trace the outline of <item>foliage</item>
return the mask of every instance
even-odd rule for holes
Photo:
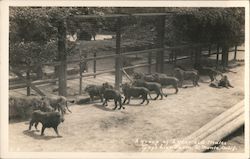
[[[60,24],[62,20],[66,20],[68,16],[72,15],[83,14],[88,14],[89,11],[88,8],[78,8],[70,7],[66,8],[58,7],[10,7],[10,30],[9,34],[10,40],[10,64],[13,66],[24,65],[29,66],[38,65],[42,62],[50,62],[56,60],[57,56],[58,38],[57,32],[58,32],[57,28]],[[74,27],[74,25],[69,25],[67,30],[72,30]],[[67,48],[70,50],[71,48]]]
[[[168,26],[168,30],[172,30],[172,34],[168,36],[168,42],[173,44],[182,42],[207,43],[217,43],[230,46],[243,42],[241,37],[244,35],[244,8],[175,8],[174,10],[176,14],[169,19],[170,25]]]
[[[10,64],[13,66],[24,65],[29,66],[38,65],[42,62],[50,62],[56,60],[57,56],[57,52],[58,32],[57,27],[61,24],[62,20],[67,20],[67,30],[68,34],[74,34],[75,32],[79,32],[79,30],[86,30],[90,32],[97,32],[98,28],[101,28],[108,31],[116,31],[116,21],[113,19],[90,19],[80,20],[72,18],[73,15],[81,15],[92,14],[101,15],[122,12],[121,8],[101,8],[93,7],[89,8],[85,7],[10,7],[10,30],[9,34],[10,40]],[[126,30],[126,26],[134,25],[138,19],[132,17],[128,17],[121,21],[124,30]],[[70,50],[74,49],[74,45],[70,42],[67,52],[68,54],[71,53]],[[131,11],[131,9],[135,12],[136,10],[132,8],[129,9],[124,8],[123,11]]]
[[[68,34],[73,34],[81,30],[87,30],[90,32],[97,32],[99,28],[108,31],[116,32],[116,20],[109,18],[105,19],[101,18],[95,19],[87,19],[81,20],[71,17],[74,15],[80,15],[93,14],[100,15],[116,13],[120,13],[129,14],[134,13],[165,12],[174,12],[167,17],[166,20],[165,40],[167,45],[176,45],[184,42],[199,43],[219,43],[222,45],[226,45],[231,46],[237,43],[243,43],[242,35],[244,35],[244,8],[156,8],[123,8],[118,8],[108,7],[104,8],[98,7],[17,7],[10,7],[10,30],[9,34],[10,42],[10,61],[11,65],[18,65],[22,64],[30,66],[38,64],[42,62],[50,62],[56,60],[58,49],[58,41],[57,28],[63,20],[67,20],[67,26],[66,24]],[[137,37],[139,31],[142,33],[138,38],[143,39],[147,38],[147,34],[143,35],[143,32],[149,30],[139,30],[141,29],[150,28],[150,30],[154,31],[154,25],[157,24],[157,18],[153,17],[141,18],[143,17],[126,17],[121,20],[122,32],[126,35],[123,37]],[[69,44],[66,52],[69,54],[75,45]],[[150,33],[150,38],[155,37],[154,33]]]
[[[13,66],[17,65],[22,65],[33,66],[40,63],[45,62],[47,62],[55,60],[57,49],[56,50],[57,42],[55,41],[50,41],[45,43],[45,42],[41,45],[40,43],[34,42],[30,41],[32,42],[25,42],[27,43],[22,42],[18,43],[11,43],[10,46],[10,53],[12,53],[10,57],[10,64]]]

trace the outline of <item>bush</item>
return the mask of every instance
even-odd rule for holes
[[[43,103],[40,102],[42,102],[39,97],[26,97],[28,96],[22,97],[18,97],[10,96],[9,99],[9,119],[19,118],[24,119],[28,119],[33,111],[34,110],[39,108],[37,107]]]

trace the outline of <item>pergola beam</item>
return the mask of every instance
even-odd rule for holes
[[[77,15],[73,16],[74,18],[85,19],[100,18],[114,18],[123,17],[138,16],[165,16],[173,13],[175,12],[168,12],[164,13],[142,13],[126,14],[128,13],[120,14],[114,14],[98,15]]]

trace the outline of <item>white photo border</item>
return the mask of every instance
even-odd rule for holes
[[[34,0],[34,1],[25,0],[5,1],[0,1],[0,25],[0,36],[1,40],[0,47],[0,76],[1,86],[0,95],[1,107],[0,124],[1,136],[0,140],[1,144],[0,149],[0,158],[107,158],[111,159],[120,158],[151,158],[171,158],[176,159],[187,158],[194,159],[192,158],[217,159],[244,159],[249,158],[249,87],[249,1],[69,1],[63,1],[59,0],[51,1]],[[14,152],[9,152],[8,137],[8,91],[9,93],[8,87],[9,85],[8,80],[9,56],[8,52],[9,36],[9,6],[49,6],[53,7],[60,6],[70,7],[74,6],[93,7],[244,7],[245,9],[245,84],[244,82],[245,90],[245,153],[174,153],[97,153],[59,152]]]

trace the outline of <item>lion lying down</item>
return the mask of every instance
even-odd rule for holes
[[[221,88],[226,87],[228,90],[230,86],[232,89],[233,87],[230,83],[227,76],[225,75],[218,81],[217,81],[210,83],[210,85],[208,86],[216,88]]]

